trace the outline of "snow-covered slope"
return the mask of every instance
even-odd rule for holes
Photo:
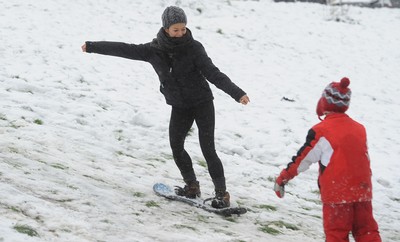
[[[350,77],[353,95],[349,114],[367,127],[372,164],[374,191],[374,212],[384,241],[400,241],[399,141],[400,133],[399,81],[400,71],[400,12],[396,9],[370,9],[350,7],[346,16],[340,16],[340,21],[330,21],[332,9],[319,4],[295,3],[274,3],[270,1],[206,0],[169,1],[165,0],[140,1],[50,0],[0,0],[0,241],[312,241],[323,241],[321,210],[316,182],[317,165],[294,179],[287,187],[287,197],[279,200],[272,190],[274,178],[303,143],[308,129],[318,121],[314,111],[317,101],[325,85],[344,76]],[[188,26],[197,40],[201,41],[216,65],[249,94],[251,102],[248,106],[241,106],[220,90],[214,88],[217,119],[216,130],[217,150],[224,164],[228,186],[233,203],[248,207],[250,211],[242,217],[223,218],[192,207],[164,200],[152,193],[152,185],[159,181],[181,186],[180,175],[172,159],[168,141],[169,108],[158,90],[158,79],[149,64],[112,57],[81,53],[80,46],[87,40],[104,40],[143,43],[154,38],[161,25],[161,14],[165,7],[176,4],[185,9],[188,19]],[[213,188],[198,143],[195,125],[186,146],[192,156],[204,196],[212,196]],[[283,96],[294,101],[284,101]]]

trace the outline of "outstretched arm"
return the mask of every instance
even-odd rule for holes
[[[129,59],[147,61],[150,57],[151,52],[149,44],[140,44],[138,45],[119,42],[99,41],[98,42],[86,41],[81,47],[83,52],[100,54],[120,57]]]

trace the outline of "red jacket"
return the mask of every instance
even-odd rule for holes
[[[318,162],[320,166],[318,182],[321,194],[321,199],[323,203],[345,203],[367,201],[372,201],[372,191],[370,162],[368,154],[366,132],[364,126],[351,119],[346,113],[331,113],[321,122],[312,127],[307,136],[306,142],[303,146],[293,158],[286,169],[290,175],[290,179],[302,172],[308,169],[311,164]]]

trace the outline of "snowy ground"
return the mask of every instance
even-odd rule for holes
[[[331,8],[318,4],[296,3],[274,3],[270,1],[208,0],[201,1],[135,0],[98,1],[94,0],[13,0],[0,0],[0,241],[286,241],[323,241],[321,210],[316,182],[317,165],[294,179],[287,187],[287,196],[279,200],[272,191],[273,179],[302,144],[309,128],[318,121],[314,109],[317,101],[325,85],[344,76],[350,77],[353,95],[349,114],[367,127],[373,174],[374,196],[374,213],[385,242],[400,241],[400,164],[400,102],[398,98],[400,70],[400,13],[398,9],[373,9],[349,7],[345,16],[339,15],[339,21],[332,21]],[[238,104],[222,91],[214,88],[217,119],[216,135],[217,149],[225,167],[228,187],[233,203],[248,207],[250,211],[242,217],[223,218],[192,207],[164,200],[152,193],[152,184],[162,181],[176,186],[182,184],[179,173],[171,157],[168,141],[169,108],[158,90],[158,79],[149,64],[112,57],[81,53],[80,46],[87,40],[104,40],[143,43],[153,39],[161,24],[160,16],[165,7],[176,3],[187,11],[189,27],[196,39],[202,42],[216,65],[249,94],[251,102],[247,107]],[[195,126],[185,145],[193,158],[204,197],[211,196],[213,188],[200,151]],[[283,97],[296,101],[284,101]]]

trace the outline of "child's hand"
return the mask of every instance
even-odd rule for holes
[[[274,190],[276,194],[279,198],[283,198],[285,193],[285,185],[283,184],[279,185],[277,181],[276,181],[274,185]]]
[[[85,44],[81,46],[83,52],[86,52],[86,42]]]
[[[274,190],[276,194],[279,198],[283,198],[285,193],[285,186],[291,178],[289,174],[285,169],[281,171],[280,175],[276,178],[274,186]]]
[[[245,95],[241,97],[239,101],[241,104],[246,105],[250,102],[249,97],[246,95]]]

